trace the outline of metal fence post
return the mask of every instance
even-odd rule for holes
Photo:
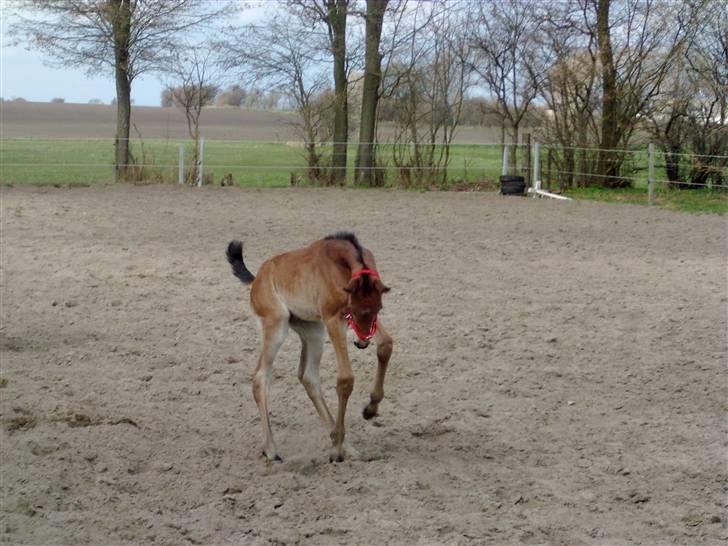
[[[184,144],[179,144],[179,151],[178,174],[178,181],[179,185],[184,185]]]
[[[648,148],[648,206],[654,206],[654,186],[655,182],[654,171],[654,147],[653,143],[649,143]]]
[[[538,181],[541,181],[540,172],[540,144],[537,142],[535,142],[533,148],[533,179],[532,184],[535,189]]]
[[[553,160],[552,153],[552,149],[553,148],[549,147],[547,153],[547,191],[551,192],[552,186],[552,158]]]
[[[204,153],[204,137],[200,137],[199,146],[198,174],[197,187],[202,187],[203,183],[203,175]]]
[[[509,152],[509,146],[504,144],[503,148],[502,169],[502,174],[503,176],[507,175],[508,170]]]
[[[525,159],[525,167],[524,171],[526,184],[527,187],[532,185],[533,181],[531,179],[532,160],[531,139],[531,133],[526,133],[526,143],[524,151]]]

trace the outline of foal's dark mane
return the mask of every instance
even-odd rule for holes
[[[364,261],[363,254],[363,249],[354,233],[341,231],[325,237],[325,240],[342,240],[350,242],[355,248],[357,252],[357,257],[362,266],[367,267]],[[362,284],[362,289],[364,294],[368,294],[372,289],[371,280],[369,274],[365,274],[361,276]]]
[[[342,231],[325,237],[325,240],[342,240],[349,241],[355,248],[357,252],[357,256],[359,261],[362,265],[366,267],[364,262],[363,253],[363,249],[359,242],[357,238],[354,234],[350,232],[346,232]]]

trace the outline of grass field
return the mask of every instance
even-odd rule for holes
[[[114,177],[113,165],[114,155],[112,139],[63,139],[20,138],[0,140],[0,184],[37,185],[87,185],[112,182]],[[218,184],[225,175],[232,175],[233,184],[248,187],[288,187],[291,183],[291,175],[296,174],[301,183],[307,184],[304,151],[300,143],[290,143],[222,140],[206,140],[204,148],[204,171],[210,182]],[[496,145],[452,144],[447,188],[467,189],[477,184],[494,189],[501,171],[500,147]],[[187,176],[192,177],[192,141],[176,139],[150,139],[132,142],[132,152],[138,164],[143,165],[144,170],[140,177],[144,182],[175,183],[178,179],[179,145],[184,145],[185,165],[190,171]],[[663,182],[656,185],[656,205],[683,211],[728,214],[728,192],[707,190],[669,190]],[[633,188],[614,190],[587,188],[567,190],[566,194],[574,198],[624,203],[647,204],[647,154],[639,152],[633,155],[631,177],[635,183]],[[380,155],[387,171],[386,185],[398,186],[398,176],[393,165],[391,149],[385,145],[381,147]],[[347,179],[353,180],[356,145],[350,145]],[[664,182],[666,175],[658,157],[656,179]],[[540,164],[545,165],[545,153]]]
[[[670,189],[663,186],[658,186],[655,192],[655,206],[676,210],[691,212],[714,213],[723,215],[728,214],[728,192],[708,189],[684,190]],[[573,198],[616,203],[624,203],[646,205],[648,198],[647,188],[643,186],[632,188],[610,189],[598,188],[581,188],[564,191],[564,194]]]
[[[113,141],[108,139],[6,139],[0,142],[0,183],[49,185],[60,184],[90,184],[113,181]],[[232,174],[234,184],[251,187],[289,187],[291,172],[305,176],[305,160],[303,147],[297,143],[274,143],[220,140],[206,140],[204,146],[204,170],[216,184],[226,174]],[[192,160],[192,145],[191,141],[153,139],[132,142],[132,152],[137,162],[145,166],[147,178],[152,181],[177,181],[179,146],[185,145],[185,164],[190,167]],[[452,145],[449,179],[453,181],[467,180],[475,182],[496,181],[501,169],[499,147],[465,144]],[[353,144],[349,149],[349,175],[352,179],[356,148]],[[388,179],[393,180],[394,169],[385,146],[383,157],[388,163]]]

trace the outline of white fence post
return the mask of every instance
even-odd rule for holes
[[[540,172],[540,144],[537,142],[535,142],[533,148],[533,179],[532,186],[536,189],[540,189],[541,185]]]
[[[203,175],[204,153],[204,137],[200,137],[199,146],[198,174],[197,187],[202,187],[203,183]]]
[[[507,175],[508,171],[509,151],[509,146],[504,144],[503,149],[502,170],[502,174],[503,176]]]
[[[653,143],[649,143],[648,148],[648,206],[654,206],[654,186],[655,182],[654,171],[654,147]]]
[[[184,144],[179,144],[179,151],[178,174],[178,181],[179,185],[184,185]]]

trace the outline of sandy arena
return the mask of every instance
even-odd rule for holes
[[[541,201],[479,193],[427,193],[347,190],[142,187],[121,185],[86,188],[2,188],[2,299],[0,401],[1,470],[0,540],[5,543],[64,544],[704,544],[724,544],[728,538],[726,284],[727,218],[611,204]],[[342,229],[352,229],[375,254],[384,279],[391,287],[382,316],[396,342],[378,419],[365,422],[361,416],[376,369],[374,347],[361,351],[349,346],[357,381],[348,412],[347,438],[361,457],[338,464],[328,463],[329,439],[296,376],[300,342],[291,332],[276,361],[272,392],[273,427],[284,463],[271,465],[258,457],[262,429],[249,385],[259,344],[246,289],[231,273],[223,253],[230,238],[244,239],[246,263],[254,272],[265,258]],[[328,344],[321,369],[327,403],[336,407],[334,355]]]

